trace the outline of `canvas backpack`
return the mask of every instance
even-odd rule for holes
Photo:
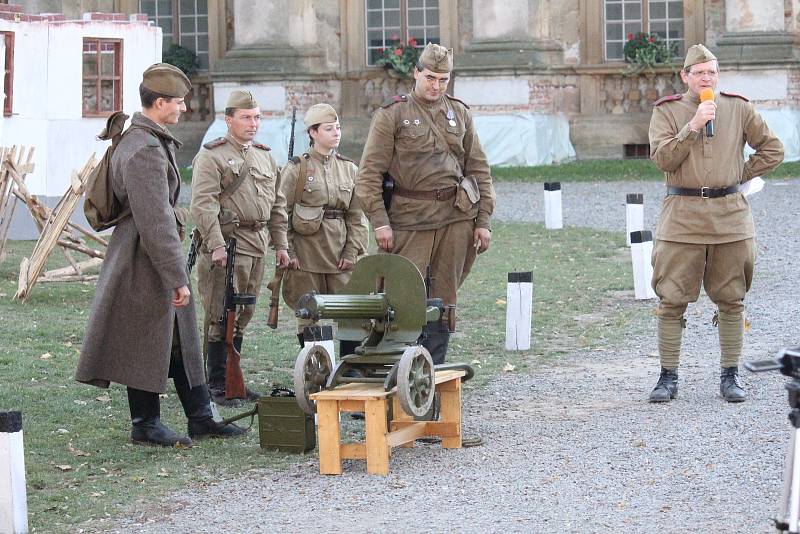
[[[112,143],[107,149],[99,164],[94,168],[88,177],[85,190],[84,213],[88,222],[94,230],[101,231],[113,227],[122,220],[131,215],[130,207],[123,208],[114,194],[111,182],[110,170],[112,157],[116,147],[121,139],[131,128],[124,130],[124,123],[130,117],[120,110],[112,114],[107,120],[106,126],[97,137],[98,141],[111,139]]]

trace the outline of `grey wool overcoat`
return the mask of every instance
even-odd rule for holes
[[[142,390],[161,393],[166,390],[171,353],[174,326],[177,322],[184,365],[191,387],[205,383],[193,294],[188,306],[176,309],[172,304],[173,290],[185,285],[191,286],[184,253],[178,233],[174,209],[180,190],[180,181],[174,151],[179,142],[167,131],[141,113],[134,113],[131,123],[132,129],[123,136],[115,150],[110,165],[112,187],[123,208],[130,206],[132,215],[119,222],[114,228],[98,280],[76,373],[76,380],[101,387],[107,387],[114,382]]]

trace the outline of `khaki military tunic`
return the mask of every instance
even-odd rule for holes
[[[314,290],[321,293],[335,293],[349,281],[352,271],[339,271],[338,264],[343,259],[355,263],[358,258],[366,252],[368,229],[366,219],[354,195],[354,185],[357,168],[354,163],[337,154],[325,156],[312,149],[302,156],[306,170],[301,177],[301,163],[290,161],[283,170],[281,188],[287,202],[289,256],[299,261],[299,270],[287,271],[283,283],[283,295],[287,305],[293,308],[301,295]],[[297,198],[298,180],[302,183],[302,195]]]
[[[755,261],[754,226],[749,204],[741,191],[718,198],[703,198],[695,196],[669,195],[664,200],[657,230],[653,256],[653,287],[660,300],[658,315],[665,317],[681,317],[688,303],[696,301],[702,284],[711,299],[726,313],[740,313],[744,310],[743,300],[751,284]],[[692,131],[688,124],[696,112],[700,100],[688,93],[663,99],[656,103],[650,125],[651,160],[665,173],[666,185],[693,189],[727,187],[746,182],[775,168],[783,160],[783,146],[751,104],[742,97],[721,93],[715,100],[717,108],[713,138],[706,137],[703,132]],[[745,161],[743,156],[745,142],[757,151]]]
[[[375,228],[388,225],[397,230],[428,230],[440,228],[457,221],[474,220],[477,227],[490,229],[489,220],[494,208],[495,196],[488,162],[477,135],[468,107],[458,100],[445,95],[435,102],[429,102],[411,93],[386,103],[375,112],[365,146],[356,181],[356,194],[366,215]],[[466,213],[453,206],[454,201],[422,200],[394,195],[388,215],[382,200],[382,175],[385,171],[392,175],[397,187],[417,191],[429,191],[456,186],[462,176],[471,176],[476,179],[480,193],[480,202]],[[431,128],[431,122],[442,132],[446,147]]]
[[[703,187],[719,188],[740,184],[774,169],[783,160],[783,146],[751,104],[741,97],[720,94],[715,101],[717,105],[714,137],[708,138],[701,132],[692,132],[688,124],[696,112],[700,100],[687,92],[679,99],[664,102],[655,106],[649,129],[651,158],[658,168],[664,171],[667,185],[695,189]],[[665,198],[657,230],[657,239],[689,243],[724,243],[754,237],[754,227],[749,204],[742,193],[736,193],[723,197],[706,199],[698,197],[670,195]],[[745,161],[743,155],[745,142],[757,151]]]
[[[225,244],[219,218],[221,210],[229,210],[233,216],[233,223],[238,225],[230,234],[237,238],[237,253],[258,257],[266,255],[268,241],[267,228],[275,249],[287,249],[286,235],[287,221],[285,210],[285,200],[279,188],[280,175],[278,166],[266,147],[258,144],[242,145],[228,135],[224,139],[207,143],[199,152],[193,161],[191,214],[203,239],[205,251],[210,252]],[[229,186],[236,180],[247,152],[251,152],[250,159],[249,176],[227,200],[220,204],[220,196],[223,189]]]
[[[356,195],[374,228],[390,225],[394,232],[394,248],[390,251],[410,259],[424,276],[429,265],[435,280],[431,296],[443,299],[445,304],[456,304],[458,288],[469,272],[476,256],[473,244],[474,228],[490,228],[490,217],[494,209],[495,195],[487,159],[482,149],[467,106],[458,100],[446,95],[434,102],[429,102],[412,94],[388,100],[374,115],[356,181]],[[387,214],[381,194],[384,171],[390,173],[394,179],[395,187],[416,192],[427,192],[451,188],[458,185],[462,177],[473,177],[478,185],[479,200],[465,211],[454,205],[457,197],[420,199],[394,194]],[[430,124],[434,125],[442,135],[437,135]]]
[[[191,214],[203,239],[203,247],[197,263],[198,287],[205,312],[204,328],[209,342],[224,341],[224,335],[217,322],[222,313],[225,285],[225,267],[216,265],[211,260],[213,250],[226,244],[225,239],[232,236],[237,239],[236,259],[234,267],[234,284],[237,292],[259,295],[265,269],[264,260],[268,243],[267,228],[273,245],[278,250],[287,250],[285,198],[280,190],[280,175],[278,166],[266,147],[257,144],[241,145],[229,136],[209,143],[202,148],[193,161]],[[229,198],[220,202],[222,191],[236,180],[248,151],[250,160],[248,176]],[[241,336],[255,312],[255,305],[242,306],[236,315],[235,330],[237,336]],[[220,210],[226,224],[220,225]]]

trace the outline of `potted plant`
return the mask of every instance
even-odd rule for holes
[[[659,35],[652,33],[639,32],[635,34],[631,33],[627,34],[627,40],[623,48],[624,59],[629,65],[622,73],[627,75],[640,73],[646,70],[653,73],[656,67],[667,66],[675,70],[672,60],[675,55],[675,46],[661,39]]]
[[[187,48],[173,43],[163,54],[163,61],[178,68],[188,77],[190,77],[197,73],[200,65],[199,59],[195,52]]]
[[[417,43],[415,39],[409,39],[407,45],[398,39],[397,35],[393,35],[394,45],[384,49],[380,49],[381,57],[377,59],[376,65],[385,67],[390,76],[401,78],[411,78],[413,74],[413,70],[416,65],[420,55],[420,51],[417,47]]]

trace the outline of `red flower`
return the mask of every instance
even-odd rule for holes
[[[411,38],[410,40],[409,38],[408,44],[413,47],[414,47],[417,45],[417,41],[413,38]]]
[[[651,36],[648,40],[649,40],[650,44],[651,43],[655,42],[655,38]]]
[[[378,53],[383,54],[385,51],[385,49],[381,47],[381,48],[378,49]]]
[[[633,33],[628,33],[627,35],[627,39],[630,40],[632,40],[634,36],[633,37]]]
[[[402,49],[399,48],[394,51],[395,55],[398,56],[402,55],[403,52]]]

